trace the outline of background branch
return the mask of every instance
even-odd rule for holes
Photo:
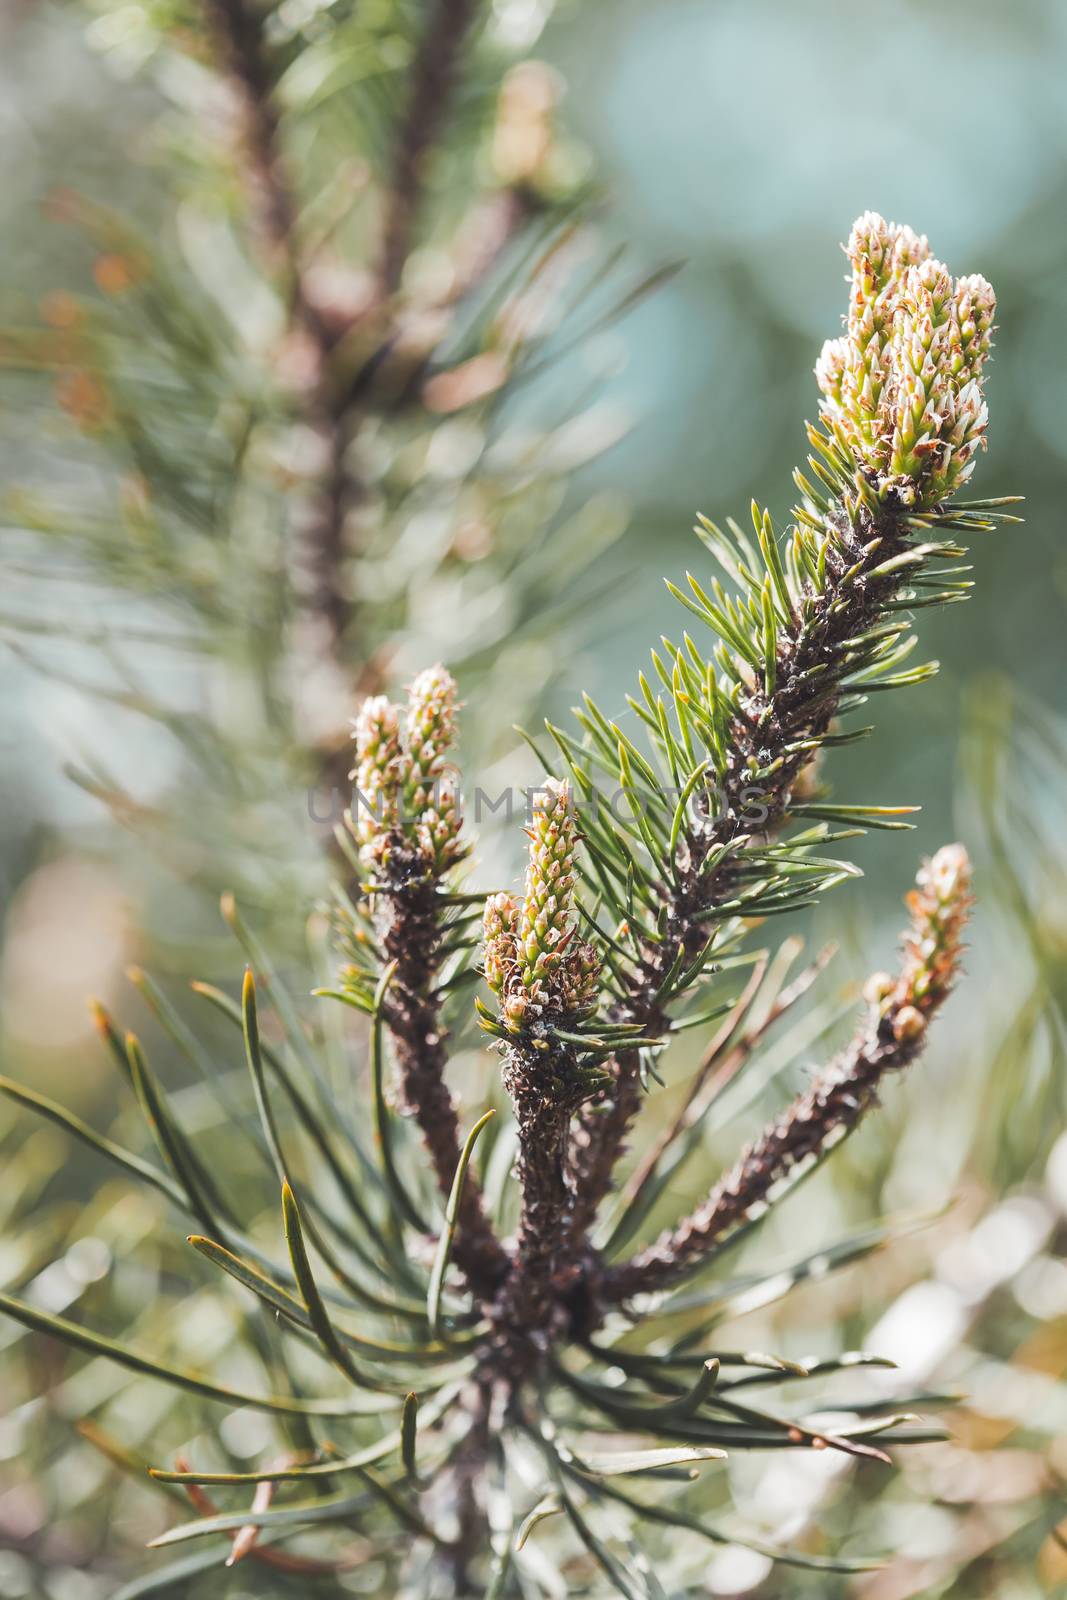
[[[395,293],[414,241],[418,210],[424,183],[424,165],[446,117],[450,100],[456,88],[461,54],[478,7],[477,0],[432,0],[426,25],[412,70],[407,110],[396,141],[391,184],[386,201],[379,280],[383,295]]]
[[[206,14],[241,103],[245,128],[246,168],[267,245],[275,263],[282,263],[293,320],[308,332],[322,355],[325,351],[323,325],[307,300],[299,240],[299,202],[288,173],[280,136],[280,113],[276,103],[274,77],[264,36],[262,15],[250,0],[203,0]]]

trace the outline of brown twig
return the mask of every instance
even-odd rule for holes
[[[903,1070],[922,1052],[929,1022],[951,990],[961,957],[961,933],[969,907],[969,868],[961,846],[949,846],[921,869],[917,889],[907,898],[914,920],[905,941],[905,958],[897,981],[878,975],[868,986],[869,1010],[855,1038],[830,1067],[741,1156],[698,1209],[629,1262],[605,1275],[602,1291],[609,1300],[623,1300],[637,1293],[661,1290],[702,1263],[741,1225],[767,1204],[775,1187],[795,1170],[827,1152],[852,1130],[876,1101],[879,1084],[887,1072]]]
[[[433,884],[413,883],[393,894],[381,896],[378,931],[387,960],[397,963],[388,993],[386,1017],[393,1045],[403,1106],[418,1125],[441,1195],[449,1194],[461,1154],[458,1117],[447,1082],[447,1038],[440,1016],[440,998],[433,984],[440,960],[439,898]],[[482,1194],[473,1172],[468,1172],[460,1197],[453,1257],[475,1292],[484,1299],[493,1298],[510,1262],[485,1212]],[[393,852],[394,865],[400,870],[402,851]]]
[[[365,699],[355,724],[356,764],[351,774],[360,800],[349,821],[360,847],[361,865],[373,876],[362,885],[374,905],[373,920],[384,966],[392,969],[381,1000],[396,1059],[402,1104],[418,1125],[442,1197],[448,1198],[462,1152],[458,1118],[446,1078],[448,1061],[438,976],[449,931],[449,899],[441,887],[451,868],[466,855],[461,816],[449,778],[456,717],[456,684],[440,663],[419,673],[409,686],[403,712],[382,695]],[[509,1261],[486,1215],[477,1181],[469,1173],[460,1195],[453,1255],[477,1297],[492,1299]]]
[[[243,108],[247,173],[255,199],[269,266],[282,274],[289,313],[289,344],[299,350],[300,379],[295,390],[298,405],[318,439],[322,465],[319,489],[294,529],[291,570],[305,625],[299,647],[312,671],[325,666],[327,674],[315,687],[327,695],[335,669],[344,667],[345,635],[351,619],[352,603],[344,577],[345,527],[349,509],[357,494],[347,459],[353,428],[347,400],[336,391],[332,373],[335,346],[359,311],[331,315],[312,291],[310,271],[299,242],[299,201],[284,155],[274,77],[261,14],[249,0],[203,0],[220,53]]]
[[[561,1049],[558,1057],[520,1043],[506,1047],[502,1076],[513,1105],[518,1126],[518,1155],[516,1168],[522,1194],[512,1271],[506,1280],[494,1314],[502,1330],[504,1347],[517,1369],[547,1349],[565,1316],[564,1304],[554,1281],[557,1268],[562,1267],[569,1236],[573,1194],[566,1161],[571,1122],[581,1098],[582,1090],[567,1091],[567,1082],[575,1077],[570,1053]]]

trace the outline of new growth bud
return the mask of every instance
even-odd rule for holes
[[[962,948],[962,934],[972,901],[970,891],[971,871],[966,849],[959,843],[943,847],[920,867],[915,887],[905,899],[911,914],[911,925],[903,940],[904,958],[898,980],[887,984],[872,981],[864,992],[869,1004],[891,1022],[893,1032],[898,1041],[920,1038],[930,1015],[948,995],[958,970]]]
[[[516,965],[515,940],[520,908],[512,895],[505,893],[499,893],[487,898],[483,915],[484,959],[484,974],[490,988],[500,1001],[505,1002],[508,980]]]
[[[409,688],[405,725],[408,759],[404,780],[404,811],[414,830],[421,854],[432,866],[438,876],[465,853],[458,839],[461,826],[456,789],[447,757],[455,737],[456,709],[456,685],[451,676],[440,664],[420,672]]]
[[[386,867],[392,854],[398,849],[427,876],[439,877],[466,853],[460,838],[461,821],[456,790],[447,757],[455,736],[457,688],[450,674],[439,664],[420,673],[409,687],[402,723],[399,709],[383,696],[369,697],[353,723],[358,762],[350,775],[357,787],[352,823],[364,863],[377,869]]]
[[[528,866],[521,906],[509,894],[492,895],[486,905],[484,919],[486,980],[500,1002],[502,1022],[514,1034],[538,1017],[575,1022],[595,1008],[600,964],[594,947],[579,938],[574,903],[574,860],[578,838],[568,785],[550,780],[533,797]]]
[[[987,412],[983,396],[983,368],[990,351],[996,299],[986,279],[973,274],[954,283],[946,267],[931,256],[926,238],[868,211],[854,225],[846,249],[851,265],[851,283],[845,335],[825,343],[815,368],[824,419],[878,495],[906,505],[930,506],[948,498],[972,473],[976,451],[983,446]]]
[[[403,758],[397,709],[383,696],[373,696],[365,700],[353,724],[357,755],[356,765],[350,774],[357,788],[357,802],[353,814],[354,830],[365,860],[371,861],[376,840],[388,833],[395,824]]]

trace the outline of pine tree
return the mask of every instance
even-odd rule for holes
[[[334,915],[342,965],[322,1000],[365,1018],[371,1139],[331,1095],[313,1040],[233,900],[224,909],[250,960],[240,1001],[205,985],[198,992],[241,1033],[258,1125],[250,1144],[281,1204],[281,1226],[266,1227],[176,1114],[141,1045],[100,1010],[100,1027],[158,1148],[158,1161],[108,1140],[33,1090],[4,1081],[4,1091],[163,1196],[194,1230],[188,1242],[263,1308],[247,1325],[270,1387],[190,1369],[6,1295],[0,1307],[20,1323],[217,1405],[258,1409],[276,1417],[283,1452],[250,1471],[183,1460],[151,1471],[160,1490],[182,1489],[198,1513],[153,1543],[205,1542],[123,1593],[150,1594],[226,1560],[258,1562],[261,1581],[375,1565],[382,1593],[664,1595],[664,1561],[675,1593],[700,1593],[701,1548],[709,1541],[766,1547],[727,1504],[717,1459],[748,1449],[822,1449],[886,1463],[889,1449],[939,1436],[934,1428],[850,1395],[835,1400],[833,1429],[751,1393],[777,1381],[808,1385],[879,1359],[860,1352],[806,1365],[717,1344],[721,1260],[858,1126],[892,1078],[914,1063],[959,973],[971,886],[966,851],[949,844],[918,870],[898,971],[870,978],[853,1039],[711,1185],[691,1213],[633,1247],[714,1116],[718,1096],[756,1057],[766,1032],[818,978],[821,960],[787,985],[787,963],[751,945],[777,916],[802,910],[856,871],[832,849],[869,828],[907,829],[906,806],[829,802],[817,763],[824,751],[870,732],[849,719],[877,691],[918,686],[935,668],[907,664],[916,612],[967,597],[961,537],[1013,519],[1002,502],[958,499],[982,442],[994,298],[983,278],[953,279],[916,234],[867,213],[848,239],[851,285],[844,335],[826,345],[816,369],[822,408],[786,535],[755,505],[752,534],[702,519],[696,533],[721,572],[671,589],[700,629],[660,643],[628,704],[636,723],[613,720],[586,696],[571,729],[546,724],[542,787],[528,796],[528,865],[521,894],[471,889],[471,839],[449,757],[457,725],[456,683],[441,665],[418,673],[401,703],[369,695],[356,719],[353,805],[342,834],[348,889],[338,886]],[[510,1131],[456,1103],[452,1053],[474,1016],[495,1050]],[[675,1122],[646,1140],[641,1111],[675,1035],[692,1028],[711,1035]],[[823,1571],[857,1570],[853,1557],[773,1546],[775,1559]],[[871,1243],[848,1239],[821,1254],[825,1268],[858,1258]],[[114,1461],[131,1462],[121,1443],[89,1431]],[[308,1350],[336,1369],[334,1386],[321,1385]]]

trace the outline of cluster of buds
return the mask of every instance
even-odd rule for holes
[[[407,764],[404,773],[403,806],[405,816],[412,820],[419,853],[430,863],[436,876],[444,871],[465,853],[459,839],[461,821],[454,771],[447,758],[456,733],[456,685],[450,674],[439,664],[420,673],[409,686],[405,722]]]
[[[906,899],[912,923],[904,939],[904,959],[898,977],[877,973],[867,983],[864,997],[881,1018],[889,1018],[894,1036],[901,1042],[917,1040],[924,1034],[929,1018],[948,995],[958,969],[962,946],[962,934],[972,902],[970,861],[963,845],[957,843],[943,847],[922,866]]]
[[[447,758],[456,733],[456,685],[450,674],[439,664],[418,674],[409,687],[404,715],[384,696],[368,697],[354,722],[357,762],[350,775],[356,788],[351,821],[364,863],[370,868],[386,870],[398,849],[426,875],[438,877],[466,853],[460,837],[461,817],[452,769]]]
[[[356,801],[352,815],[352,825],[364,860],[371,865],[378,841],[395,824],[404,762],[397,708],[384,696],[367,697],[353,723],[357,755],[356,765],[349,775],[356,787]]]
[[[500,1003],[502,1022],[508,1031],[517,1034],[539,1017],[572,1023],[591,1013],[597,1003],[600,962],[594,947],[579,937],[574,906],[574,865],[578,836],[568,784],[550,780],[532,797],[529,857],[522,902],[505,892],[489,897],[484,913],[484,968],[487,981]]]
[[[845,335],[825,343],[815,369],[825,421],[879,495],[906,505],[932,505],[948,497],[971,475],[977,450],[983,445],[988,412],[983,397],[983,368],[990,352],[995,310],[995,294],[986,280],[976,274],[953,281],[947,268],[931,256],[926,238],[868,211],[855,222],[846,248],[851,264],[851,287]]]

